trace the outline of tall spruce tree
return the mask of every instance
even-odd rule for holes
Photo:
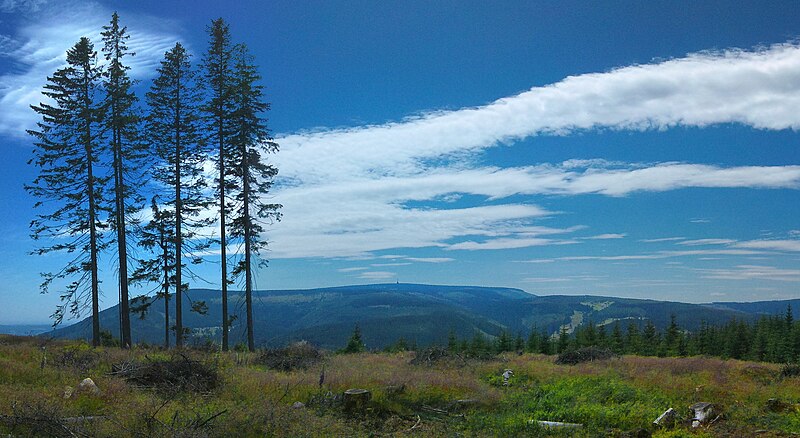
[[[104,45],[102,52],[108,64],[104,76],[106,126],[110,134],[110,147],[112,158],[114,197],[112,225],[116,234],[118,260],[120,327],[121,343],[124,348],[130,348],[132,342],[130,320],[128,281],[128,258],[127,235],[131,214],[141,209],[142,197],[135,191],[137,177],[134,172],[142,169],[143,151],[138,139],[139,119],[135,106],[137,99],[132,90],[133,83],[127,73],[130,67],[125,65],[123,59],[135,54],[128,49],[126,42],[129,38],[126,27],[120,27],[118,14],[114,11],[110,24],[103,27],[102,37]]]
[[[131,282],[145,282],[158,284],[156,291],[155,299],[164,299],[165,330],[164,335],[164,348],[170,348],[170,313],[169,309],[170,289],[175,284],[174,229],[173,212],[159,207],[159,197],[154,196],[151,201],[152,218],[142,229],[139,235],[139,245],[151,251],[154,256],[147,259],[140,259],[138,268],[131,274]],[[154,300],[145,294],[131,300],[131,311],[139,314],[143,318]]]
[[[261,256],[268,243],[262,235],[267,224],[280,219],[279,204],[264,202],[278,172],[277,168],[266,161],[266,154],[277,152],[278,146],[271,137],[264,114],[270,107],[264,99],[263,88],[259,83],[261,78],[244,44],[237,44],[234,51],[234,73],[231,83],[231,93],[233,104],[230,139],[231,149],[235,158],[231,172],[236,192],[235,201],[231,211],[230,238],[242,242],[241,256],[232,271],[232,278],[243,277],[245,289],[247,337],[249,351],[255,351],[252,303],[254,265],[265,266],[267,261]]]
[[[227,214],[229,208],[227,204],[229,170],[233,160],[229,146],[230,118],[231,108],[232,46],[228,25],[220,18],[213,21],[208,30],[210,38],[208,50],[203,59],[204,77],[208,98],[203,108],[206,120],[209,143],[214,146],[217,152],[216,162],[218,174],[216,193],[219,205],[220,245],[222,328],[222,348],[225,352],[229,347],[229,333],[228,288],[229,282],[227,260]]]
[[[102,235],[106,225],[101,218],[106,211],[103,193],[107,178],[98,173],[97,167],[101,154],[103,107],[96,99],[101,73],[97,63],[97,54],[90,39],[83,37],[67,53],[67,66],[56,71],[44,87],[44,94],[55,102],[31,106],[42,118],[37,129],[28,131],[34,138],[34,156],[29,162],[39,167],[39,175],[25,189],[39,200],[34,205],[38,208],[50,208],[48,212],[37,214],[30,227],[33,239],[54,239],[54,243],[35,249],[34,254],[45,254],[56,251],[69,253],[72,257],[58,273],[45,273],[41,289],[44,294],[56,280],[71,278],[61,296],[62,302],[53,314],[54,325],[59,324],[67,312],[78,317],[85,308],[92,306],[92,345],[100,346],[98,254],[106,246]]]
[[[158,75],[146,97],[149,109],[146,133],[154,155],[158,160],[153,172],[153,177],[167,188],[169,195],[164,197],[166,212],[171,218],[166,233],[173,238],[171,249],[174,266],[162,265],[173,272],[176,289],[175,323],[176,329],[176,345],[181,347],[184,330],[182,319],[182,295],[189,290],[183,274],[194,275],[187,268],[185,260],[189,259],[193,263],[199,263],[198,252],[207,248],[207,240],[198,235],[198,229],[211,225],[210,219],[200,217],[201,212],[210,206],[211,200],[203,193],[206,186],[202,174],[202,166],[206,156],[202,148],[199,108],[200,100],[195,74],[190,65],[189,55],[181,44],[177,43],[165,56],[158,71]]]

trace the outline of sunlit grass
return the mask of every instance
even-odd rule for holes
[[[214,366],[220,372],[222,384],[209,394],[177,393],[172,395],[133,386],[111,372],[111,365],[131,360],[142,362],[171,359],[175,352],[138,348],[128,351],[111,348],[92,349],[84,344],[72,342],[47,343],[45,350],[41,340],[0,337],[0,416],[31,416],[38,412],[55,420],[85,416],[95,418],[85,423],[68,423],[89,435],[108,436],[162,435],[211,436],[367,436],[374,434],[429,436],[506,436],[555,434],[537,427],[536,419],[584,424],[582,431],[568,436],[611,436],[642,428],[650,429],[652,421],[669,406],[676,409],[686,421],[688,406],[700,400],[721,404],[726,415],[716,423],[697,432],[682,421],[674,430],[653,430],[655,436],[752,436],[758,430],[761,437],[800,433],[800,412],[768,412],[764,406],[771,397],[790,403],[800,403],[800,377],[781,377],[779,365],[697,357],[687,358],[648,358],[631,356],[570,366],[555,365],[551,356],[506,354],[491,360],[447,360],[430,366],[410,364],[414,353],[367,353],[348,355],[326,355],[323,361],[306,369],[276,372],[255,363],[255,354],[185,351],[181,354]],[[349,388],[369,389],[373,396],[365,412],[346,415],[335,398]],[[102,393],[64,398],[65,386],[76,387],[84,377],[92,377]],[[6,423],[0,426],[0,434],[48,434],[37,429],[12,428]],[[508,368],[515,374],[505,386],[500,374]],[[291,407],[296,402],[304,403],[304,407]]]

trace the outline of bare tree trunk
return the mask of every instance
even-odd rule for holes
[[[122,348],[130,348],[132,343],[131,334],[129,300],[126,231],[124,181],[121,146],[121,135],[115,126],[112,137],[114,161],[115,199],[117,238],[118,245],[119,267],[120,315],[120,329]],[[112,117],[116,117],[115,113]]]
[[[226,235],[225,188],[225,164],[224,159],[225,153],[223,136],[222,121],[218,120],[218,127],[219,151],[219,180],[220,202],[220,239],[221,249],[222,305],[222,351],[228,351],[229,347],[229,339],[228,334],[229,330],[228,323],[228,302],[227,249]]]
[[[245,252],[244,256],[245,260],[245,284],[246,304],[247,332],[248,348],[250,352],[255,351],[253,318],[252,303],[252,286],[251,255],[252,224],[249,209],[250,198],[249,175],[249,169],[246,146],[242,156],[243,164],[242,174],[243,182],[243,195],[244,203],[243,207],[244,225]]]
[[[169,349],[170,345],[169,336],[170,338],[169,315],[169,277],[168,254],[168,250],[166,244],[163,240],[163,227],[162,230],[162,244],[164,260],[164,295],[165,317],[165,334],[164,343],[165,349]]]
[[[90,248],[91,289],[92,299],[92,345],[96,347],[100,345],[99,304],[98,258],[96,253],[98,253],[96,223],[96,203],[94,187],[93,164],[93,156],[91,146],[91,130],[90,125],[87,121],[86,131],[85,148],[87,163],[88,194],[89,212]],[[88,94],[85,98],[88,103]]]
[[[176,346],[183,347],[182,299],[183,290],[182,286],[182,235],[181,227],[182,223],[181,182],[181,168],[180,164],[181,156],[180,109],[180,84],[178,84],[177,91],[178,95],[176,99],[177,103],[175,123],[175,231],[175,272],[176,294]]]

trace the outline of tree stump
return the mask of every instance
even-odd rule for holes
[[[698,402],[689,407],[689,408],[693,415],[692,422],[692,427],[696,428],[703,424],[714,421],[720,416],[721,410],[719,406],[712,403],[704,402]]]
[[[367,404],[371,398],[371,394],[370,391],[363,389],[347,389],[343,395],[343,404],[345,412],[352,413],[362,413],[366,411]]]

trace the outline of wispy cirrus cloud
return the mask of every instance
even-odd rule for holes
[[[607,234],[602,234],[593,236],[585,237],[584,237],[580,239],[587,240],[604,240],[621,239],[625,238],[626,234],[624,233],[605,233]]]
[[[577,168],[573,162],[563,165],[548,164],[518,168],[430,169],[414,175],[351,179],[352,175],[330,180],[325,184],[301,184],[279,188],[274,197],[284,205],[284,214],[295,219],[289,224],[280,223],[269,235],[276,242],[274,257],[347,256],[358,253],[396,248],[445,247],[451,249],[507,249],[563,243],[558,241],[530,238],[545,232],[530,225],[509,227],[508,221],[529,221],[555,214],[533,205],[503,204],[468,208],[423,209],[406,206],[408,202],[436,200],[444,195],[455,193],[484,196],[487,201],[496,201],[517,195],[553,195],[564,196],[587,195],[623,196],[642,191],[656,192],[693,187],[795,188],[800,184],[800,166],[771,166],[722,168],[717,166],[668,163],[650,165],[615,163],[609,168],[601,161],[586,161],[597,168]],[[489,242],[466,240],[460,243],[450,241],[471,235],[496,236],[503,239]],[[594,238],[620,238],[623,233],[609,233]],[[582,228],[576,225],[568,233]],[[441,216],[445,221],[433,219]]]
[[[45,5],[49,3],[48,0],[0,0],[0,13],[35,13],[42,9]]]
[[[663,242],[680,241],[685,239],[685,237],[667,237],[663,238],[645,239],[641,239],[638,241],[645,243],[658,243]]]
[[[436,263],[434,264],[452,262],[456,259],[444,257],[406,257],[405,259],[413,262],[430,263]]]
[[[370,269],[366,267],[348,267],[350,268],[345,268],[339,269],[336,271],[343,273],[362,271],[364,271]]]
[[[585,255],[581,256],[570,256],[546,259],[536,259],[521,261],[524,263],[550,263],[558,261],[616,261],[639,260],[649,260],[664,259],[678,257],[715,255],[742,256],[764,254],[760,251],[741,249],[717,249],[715,250],[697,250],[675,251],[659,251],[654,253],[634,254],[628,254],[608,256]]]
[[[749,280],[764,280],[788,282],[800,282],[800,270],[794,269],[785,269],[772,266],[748,265],[738,265],[733,268],[727,269],[698,269],[697,272],[704,278],[719,280],[734,280],[738,281]]]
[[[563,240],[540,238],[518,238],[506,238],[492,239],[481,242],[471,241],[462,242],[448,246],[444,249],[451,250],[488,250],[507,249],[522,248],[536,246],[576,244],[578,242],[574,240]]]
[[[387,280],[396,278],[397,274],[393,272],[383,271],[367,271],[362,273],[357,277],[360,279],[376,281],[383,280]]]
[[[744,248],[759,249],[781,251],[796,252],[800,252],[800,239],[779,240],[754,240],[738,242],[732,245],[739,248]]]
[[[687,240],[676,243],[679,245],[690,246],[722,245],[728,245],[736,242],[735,240],[729,239],[707,238],[703,239]]]
[[[4,109],[0,114],[0,134],[25,138],[25,129],[34,128],[37,117],[29,106],[45,100],[41,92],[48,76],[65,65],[66,52],[83,36],[90,37],[98,53],[102,45],[100,34],[103,26],[109,23],[113,10],[94,2],[63,1],[53,2],[30,0],[4,0],[0,5],[0,11],[27,15],[24,23],[11,34],[0,36],[0,63],[7,67],[0,70],[0,104]],[[137,54],[127,60],[132,77],[139,79],[152,77],[165,52],[180,40],[174,30],[180,27],[173,21],[120,11],[121,23],[128,28],[130,39],[127,46]]]

